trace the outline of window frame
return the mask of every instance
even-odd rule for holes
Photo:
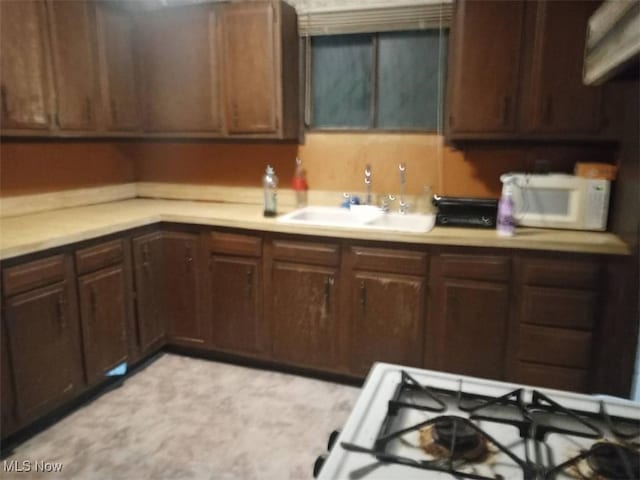
[[[312,126],[313,112],[313,95],[312,74],[313,62],[312,35],[300,37],[301,76],[303,81],[301,122],[300,130],[303,138],[306,133],[357,133],[372,134],[378,133],[389,134],[443,134],[444,128],[444,113],[446,97],[446,86],[448,70],[448,57],[441,62],[445,69],[444,75],[438,85],[439,93],[442,97],[435,129],[429,129],[417,127],[413,128],[408,127],[396,128],[380,128],[375,126],[378,121],[378,79],[379,35],[388,32],[382,31],[375,32],[363,32],[371,35],[372,60],[370,73],[371,79],[370,120],[369,126],[365,127],[346,126],[342,127],[322,127]],[[447,40],[447,53],[449,47],[450,27],[439,28],[441,36],[446,32]],[[442,45],[438,49],[442,51]]]

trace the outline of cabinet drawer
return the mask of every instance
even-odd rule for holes
[[[527,285],[554,286],[565,288],[594,289],[599,287],[601,272],[601,266],[596,263],[555,260],[525,260],[523,261],[522,274],[522,283]]]
[[[358,247],[353,247],[351,250],[353,257],[353,268],[360,270],[365,270],[423,276],[427,274],[428,258],[427,253],[385,249]]]
[[[524,286],[523,289],[521,321],[526,323],[587,330],[593,329],[596,323],[597,305],[597,293],[589,291]]]
[[[210,247],[212,252],[217,253],[255,257],[260,257],[262,253],[262,239],[257,236],[252,236],[239,234],[221,233],[214,232],[211,235]]]
[[[544,327],[529,325],[521,325],[518,358],[522,360],[566,367],[581,368],[590,368],[593,338],[591,332]]]
[[[587,370],[560,367],[524,362],[519,362],[518,366],[516,382],[536,386],[581,392],[589,392],[589,374]]]
[[[79,250],[75,253],[76,261],[76,267],[79,274],[88,273],[117,263],[122,261],[124,256],[122,240],[118,239],[113,241],[104,243],[94,246]]]
[[[442,273],[445,277],[454,278],[499,281],[508,281],[510,274],[510,259],[506,257],[496,256],[474,255],[450,254],[444,254],[440,256]]]
[[[334,266],[338,266],[340,262],[340,246],[333,244],[328,244],[312,242],[298,242],[277,240],[273,242],[273,258],[279,260],[284,260],[303,263]]]
[[[64,280],[65,276],[64,261],[64,254],[54,256],[3,269],[4,296],[8,296],[27,291],[34,288],[47,285]]]

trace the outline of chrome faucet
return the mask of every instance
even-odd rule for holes
[[[406,214],[409,210],[409,204],[405,201],[406,179],[406,167],[405,163],[399,163],[400,183],[400,187],[399,210],[399,214]]]
[[[371,168],[369,164],[368,163],[365,167],[364,176],[364,180],[366,191],[366,205],[371,205],[372,203],[371,191],[372,175]]]

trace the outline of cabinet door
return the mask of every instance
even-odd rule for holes
[[[270,299],[272,311],[271,316],[273,324],[273,354],[275,360],[312,367],[334,369],[339,365],[339,335],[337,319],[339,282],[337,270],[329,267],[315,266],[275,261],[272,266]]]
[[[167,334],[170,339],[184,342],[200,344],[204,343],[205,335],[199,306],[200,290],[199,268],[201,264],[198,253],[198,235],[194,234],[174,232],[163,232],[163,238],[165,293],[165,311],[167,322]]]
[[[97,4],[97,21],[99,66],[102,98],[105,111],[105,120],[108,130],[135,130],[140,127],[138,98],[136,87],[135,60],[134,56],[133,19],[130,13],[102,4]]]
[[[46,49],[46,22],[44,5],[41,1],[25,0],[21,1],[0,1],[0,43],[2,47],[0,81],[2,129],[48,129],[50,122],[50,93],[49,84],[50,80]]]
[[[210,259],[211,273],[210,295],[212,303],[213,326],[212,343],[217,347],[234,351],[253,353],[263,352],[265,348],[264,343],[264,325],[262,321],[262,279],[261,259],[236,257],[223,255],[212,255]]]
[[[90,383],[100,380],[105,373],[127,359],[128,346],[127,341],[127,313],[125,303],[125,276],[123,267],[118,265],[79,277],[79,284],[80,312],[82,320],[86,371]]]
[[[275,132],[277,128],[277,107],[280,97],[276,87],[276,65],[279,61],[274,27],[275,17],[273,5],[269,2],[245,2],[225,6],[223,16],[223,41],[225,84],[225,115],[228,133],[262,133]]]
[[[73,298],[64,282],[7,298],[6,303],[6,324],[10,355],[14,373],[17,414],[20,421],[27,421],[48,410],[65,398],[69,397],[82,385],[82,361],[78,319]]]
[[[133,246],[135,281],[138,335],[140,351],[144,354],[160,346],[165,334],[165,319],[162,299],[164,294],[162,279],[163,275],[163,265],[162,234],[158,232],[138,237],[133,240]]]
[[[482,1],[460,0],[457,5],[453,36],[453,43],[448,95],[449,99],[448,126],[450,133],[505,133],[514,132],[516,128],[517,97],[521,43],[524,9],[524,1],[518,0],[505,2],[492,0]]]
[[[47,4],[49,13],[49,21],[52,44],[52,53],[57,104],[56,121],[60,128],[66,130],[90,130],[96,128],[95,86],[92,42],[90,22],[90,7],[88,2],[84,0],[70,1],[59,1],[49,0]]]
[[[0,402],[0,411],[1,431],[0,433],[3,438],[13,432],[16,424],[15,413],[15,400],[14,396],[12,368],[10,364],[10,359],[4,318],[0,318],[0,362],[1,360],[0,369]]]
[[[425,292],[425,279],[418,277],[368,272],[358,272],[352,277],[351,292],[351,313],[352,317],[350,338],[351,366],[353,372],[357,374],[366,374],[374,362],[380,361],[420,367],[422,363]]]
[[[602,93],[601,88],[583,85],[582,79],[586,36],[588,19],[601,2],[587,0],[564,2],[542,0],[529,4],[531,22],[535,22],[534,33],[530,38],[532,53],[530,72],[525,78],[525,86],[522,99],[527,103],[523,118],[525,128],[538,132],[559,133],[588,133],[597,131],[601,128],[602,112]]]
[[[458,279],[442,278],[435,304],[435,318],[439,326],[437,362],[438,369],[460,374],[497,379],[504,379],[505,371],[508,320],[509,312],[509,288],[505,284]]]
[[[143,96],[146,130],[160,132],[198,131],[203,132],[215,132],[221,129],[219,99],[216,7],[209,5],[200,5],[167,9],[140,14],[137,18],[139,50],[143,83]]]

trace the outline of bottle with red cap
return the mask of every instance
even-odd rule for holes
[[[298,158],[296,158],[296,169],[294,175],[292,179],[292,189],[294,190],[296,197],[296,204],[297,208],[301,208],[307,206],[307,198],[308,186],[306,178],[306,173],[302,165],[302,161]]]

